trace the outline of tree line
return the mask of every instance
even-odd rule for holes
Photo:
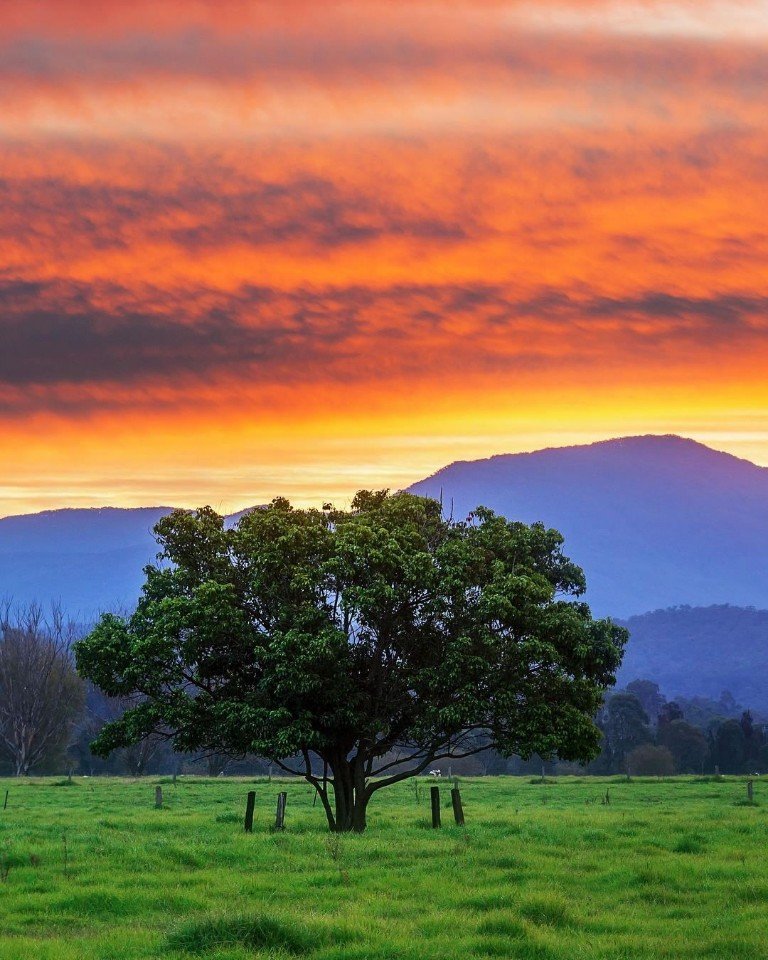
[[[45,611],[39,604],[18,608],[6,600],[0,607],[0,774],[25,775],[32,773],[129,776],[164,773],[241,774],[267,774],[271,767],[267,760],[247,754],[237,756],[217,751],[176,752],[166,738],[153,733],[102,758],[91,752],[91,744],[106,725],[120,719],[136,701],[129,697],[110,697],[78,675],[72,654],[72,643],[89,632],[67,619],[56,605]],[[532,756],[504,758],[478,735],[474,739],[480,749],[469,757],[455,759],[441,772],[467,775],[540,774],[543,767],[549,773],[657,775],[768,773],[768,725],[725,691],[717,701],[703,697],[667,699],[655,682],[639,678],[621,689],[608,691],[594,721],[601,734],[599,755],[587,765]]]
[[[768,727],[754,717],[750,709],[741,706],[725,691],[718,702],[704,697],[684,698],[668,701],[653,681],[637,680],[609,696],[596,720],[603,734],[600,755],[588,766],[592,772],[625,773],[640,775],[669,775],[674,773],[709,774],[768,773]]]

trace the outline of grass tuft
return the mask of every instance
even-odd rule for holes
[[[240,824],[244,822],[244,819],[242,815],[233,811],[220,813],[215,816],[215,823],[222,823],[233,824],[235,823]]]
[[[674,846],[673,851],[677,853],[694,854],[699,854],[705,851],[705,840],[701,835],[694,834],[680,838]]]
[[[488,917],[481,922],[478,927],[478,932],[482,934],[498,937],[506,937],[512,939],[522,939],[526,938],[526,929],[523,923],[507,914],[501,914],[499,913]]]
[[[558,927],[568,926],[572,922],[570,914],[564,901],[554,896],[540,896],[531,899],[521,905],[520,910],[521,915],[536,925]]]
[[[288,922],[264,915],[239,915],[233,916],[222,915],[189,921],[176,929],[168,938],[168,947],[196,955],[224,948],[242,947],[252,950],[266,950],[281,951],[294,955],[310,954],[318,945],[318,935],[307,927],[295,922]]]

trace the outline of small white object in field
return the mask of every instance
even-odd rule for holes
[[[439,769],[434,769],[429,771],[429,775],[436,778],[441,777],[441,770]]]

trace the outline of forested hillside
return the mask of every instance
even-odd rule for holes
[[[649,678],[657,682],[668,696],[689,696],[701,695],[717,699],[723,691],[729,691],[741,702],[763,709],[768,709],[768,611],[727,605],[704,607],[683,606],[646,613],[624,621],[631,634],[619,680],[625,683],[637,678]]]

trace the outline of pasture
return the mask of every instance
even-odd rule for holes
[[[371,803],[367,834],[330,836],[319,804],[313,808],[311,787],[298,780],[267,780],[146,777],[140,780],[88,778],[0,781],[0,960],[165,960],[306,957],[315,960],[435,960],[504,957],[537,960],[696,958],[760,960],[768,939],[768,783],[755,782],[754,804],[747,804],[744,778],[693,779],[560,778],[544,785],[527,778],[462,779],[466,828],[453,825],[448,782],[442,782],[443,829],[431,830],[429,782],[422,780],[419,798],[411,781],[380,792]],[[277,791],[287,790],[286,832],[272,832]],[[254,833],[242,831],[246,793],[256,790]],[[155,785],[163,787],[164,808],[154,809]]]

